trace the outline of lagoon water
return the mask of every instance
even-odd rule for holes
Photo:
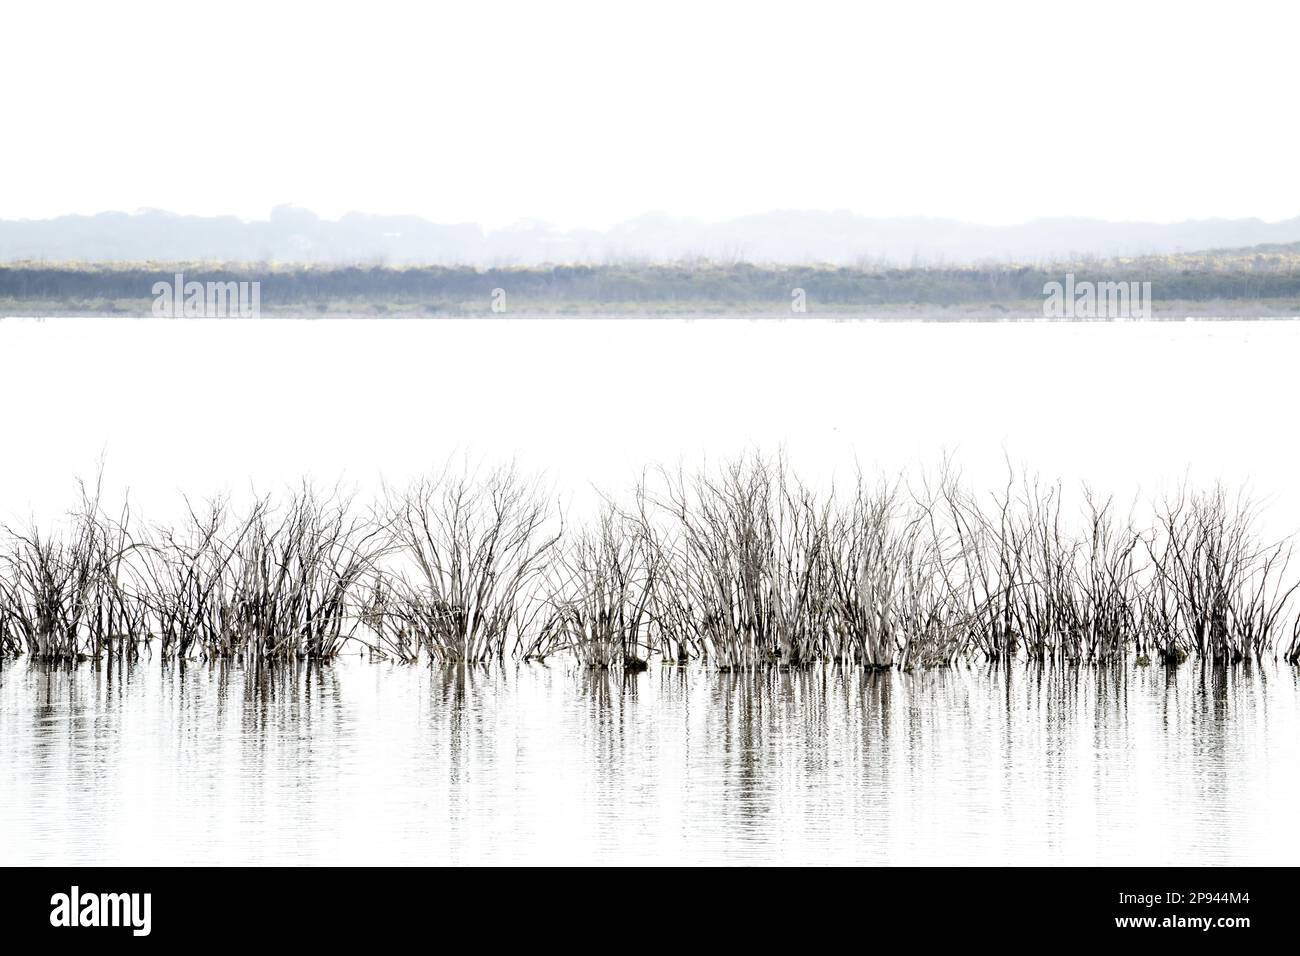
[[[858,462],[868,472],[932,469],[948,454],[977,486],[999,487],[1008,461],[1073,488],[1083,481],[1126,502],[1164,492],[1179,481],[1249,483],[1282,530],[1300,530],[1300,451],[1295,442],[1295,370],[1300,367],[1300,322],[1102,323],[906,323],[751,320],[617,319],[569,320],[298,321],[0,320],[0,406],[7,410],[0,476],[0,521],[62,516],[76,493],[74,475],[90,476],[103,459],[108,489],[128,490],[137,515],[166,518],[180,506],[180,495],[279,489],[305,475],[369,494],[383,481],[399,484],[460,454],[488,462],[511,460],[544,476],[580,515],[599,491],[623,493],[648,465],[713,461],[755,448],[782,449],[807,477],[842,476]]]
[[[1293,863],[1300,855],[1293,808],[1300,802],[1300,687],[1295,669],[1272,663],[1229,671],[1202,668],[991,672],[982,667],[880,676],[825,670],[746,677],[667,667],[625,678],[561,663],[452,671],[345,660],[325,669],[253,674],[228,665],[45,668],[22,660],[0,664],[0,863],[441,863],[448,862]],[[830,481],[860,462],[867,471],[930,468],[948,454],[976,485],[997,485],[1008,462],[1137,502],[1190,481],[1248,483],[1278,536],[1300,528],[1300,466],[1293,437],[1300,323],[940,324],[795,321],[581,320],[226,322],[0,320],[0,402],[7,411],[0,477],[0,521],[56,521],[102,459],[109,502],[128,494],[136,516],[167,521],[186,495],[277,489],[305,475],[367,495],[461,454],[540,471],[575,518],[603,491],[625,490],[644,467],[781,447],[805,477]]]
[[[833,669],[741,675],[670,666],[627,677],[558,665],[436,669],[377,664],[352,658],[326,668],[259,673],[218,665],[47,668],[20,662],[0,667],[0,864],[410,863],[615,863],[1128,864],[1295,863],[1300,843],[1291,821],[1300,793],[1300,685],[1294,667],[1076,669],[982,668],[881,675]]]

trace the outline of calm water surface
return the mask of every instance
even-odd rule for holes
[[[0,864],[605,862],[902,863],[1294,863],[1300,850],[1292,815],[1300,797],[1300,683],[1293,668],[1270,664],[1241,669],[985,669],[876,676],[833,669],[744,675],[665,667],[627,678],[558,664],[459,669],[390,666],[351,659],[329,667],[257,673],[228,665],[46,668],[21,661],[0,665]]]
[[[0,863],[439,863],[444,862],[1293,863],[1300,858],[1300,693],[1294,668],[992,673],[980,669],[869,677],[832,671],[746,677],[660,668],[626,680],[559,665],[464,671],[393,667],[352,660],[323,670],[254,675],[228,666],[44,669],[21,661],[0,666]],[[616,320],[579,321],[295,322],[0,321],[0,405],[23,409],[39,394],[43,414],[9,416],[0,485],[0,521],[61,520],[78,492],[72,478],[108,461],[107,495],[157,522],[174,518],[186,495],[286,487],[306,475],[371,494],[385,481],[399,485],[462,452],[542,472],[578,518],[632,483],[647,464],[693,463],[782,446],[805,478],[824,481],[859,463],[870,473],[930,468],[951,453],[974,487],[1000,488],[1010,459],[1045,478],[1116,495],[1117,509],[1163,494],[1178,482],[1247,484],[1266,507],[1270,536],[1300,529],[1300,460],[1293,434],[1300,322],[988,324]],[[556,375],[556,357],[582,374]]]

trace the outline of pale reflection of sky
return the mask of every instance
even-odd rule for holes
[[[0,668],[0,863],[183,863],[756,862],[1190,864],[1295,862],[1300,842],[1287,820],[1300,795],[1300,688],[1293,668],[1080,670],[972,669],[878,676],[829,669],[744,676],[666,667],[627,679],[558,665],[446,670],[375,664],[352,658],[324,670],[301,669],[260,676],[229,666],[46,669],[18,661]]]
[[[97,320],[0,320],[0,407],[8,409],[0,476],[0,519],[62,516],[76,491],[72,476],[89,474],[105,456],[109,488],[129,486],[137,513],[164,518],[178,507],[179,494],[278,489],[306,474],[370,491],[383,479],[399,483],[461,451],[489,461],[512,458],[546,476],[579,513],[592,501],[592,484],[617,493],[629,487],[647,464],[711,460],[751,448],[784,448],[809,478],[844,474],[856,459],[867,469],[934,468],[946,450],[979,485],[997,485],[1005,475],[1005,458],[1073,488],[1083,480],[1122,498],[1153,495],[1188,474],[1198,482],[1250,480],[1280,529],[1300,529],[1300,452],[1294,440],[1295,369],[1300,366],[1300,322],[1072,324],[887,324],[816,321],[526,320],[172,322]]]

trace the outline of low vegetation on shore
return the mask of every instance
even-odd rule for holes
[[[1053,263],[899,267],[868,263],[850,267],[757,265],[748,263],[693,262],[488,268],[441,266],[326,265],[206,262],[163,263],[65,263],[21,262],[0,264],[0,315],[152,315],[154,283],[172,281],[177,273],[206,282],[260,282],[262,314],[301,317],[392,317],[625,314],[629,315],[798,314],[970,320],[1042,317],[1045,285],[1072,274],[1080,283],[1151,282],[1155,318],[1300,316],[1300,245],[1176,255]],[[792,311],[795,289],[803,290],[806,313]]]
[[[463,663],[564,657],[594,668],[643,669],[654,659],[673,664],[701,660],[720,670],[829,663],[877,669],[946,666],[967,660],[1178,665],[1190,659],[1226,664],[1273,656],[1300,664],[1300,622],[1294,614],[1290,543],[1261,541],[1253,506],[1222,488],[1190,490],[1153,504],[1143,523],[1086,491],[1070,506],[1061,485],[1015,476],[993,494],[976,494],[948,469],[916,483],[858,478],[849,487],[815,488],[802,482],[784,460],[753,456],[712,470],[651,472],[621,503],[611,500],[587,523],[570,524],[538,485],[509,468],[484,474],[448,470],[368,503],[304,486],[279,500],[260,498],[238,509],[222,498],[190,506],[176,526],[148,525],[126,508],[108,509],[98,486],[84,486],[80,502],[58,529],[5,527],[0,542],[0,657],[28,656],[40,661],[240,659],[248,662],[327,661],[348,650],[406,662]]]

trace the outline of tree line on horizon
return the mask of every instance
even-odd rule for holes
[[[172,282],[177,273],[205,282],[259,281],[263,307],[294,308],[338,303],[415,304],[437,311],[488,302],[495,289],[502,289],[518,304],[642,305],[657,308],[685,302],[716,306],[789,303],[792,289],[803,288],[811,306],[953,305],[1015,303],[1042,299],[1045,285],[1072,273],[1079,282],[1153,282],[1160,301],[1238,301],[1288,300],[1300,304],[1300,245],[1186,255],[1017,265],[891,267],[882,265],[841,266],[695,262],[481,268],[462,266],[313,265],[288,263],[53,263],[25,262],[0,264],[0,301],[15,303],[141,303],[152,299],[155,282]]]

